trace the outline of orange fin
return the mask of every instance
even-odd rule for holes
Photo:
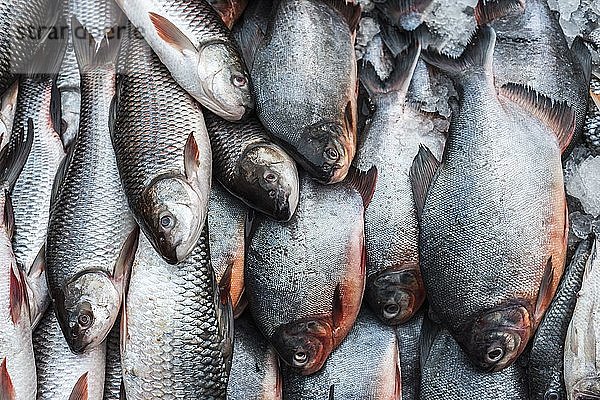
[[[572,108],[568,106],[566,102],[559,102],[540,94],[536,91],[528,86],[512,83],[507,83],[500,88],[500,93],[522,107],[548,125],[552,131],[556,134],[562,153],[568,147],[572,140],[575,132],[575,114]]]
[[[184,164],[185,174],[188,180],[192,180],[197,174],[200,167],[199,159],[200,157],[199,149],[193,133],[190,133],[186,142],[184,150]]]
[[[0,365],[0,400],[16,400],[16,395],[14,387],[6,366],[7,361],[6,356]]]
[[[415,157],[409,172],[409,176],[411,183],[413,195],[416,207],[417,217],[420,219],[425,203],[427,193],[440,163],[426,146],[421,144],[418,153]]]
[[[15,273],[16,267],[10,266],[10,308],[11,318],[14,325],[15,325],[19,322],[22,312],[23,307],[26,306],[25,288],[22,281],[18,279]]]
[[[196,47],[188,37],[174,24],[166,18],[153,12],[149,12],[149,17],[159,37],[171,46],[185,54],[186,51],[193,52],[197,51]]]
[[[374,194],[377,180],[377,170],[376,166],[372,166],[367,172],[363,172],[352,166],[351,166],[347,175],[346,182],[360,194],[363,200],[363,204],[366,209],[370,203]]]
[[[550,256],[547,261],[542,278],[537,298],[536,303],[534,314],[534,320],[537,327],[538,320],[540,321],[548,306],[553,295],[552,290],[552,283],[554,275],[553,265],[552,260],[552,256]]]
[[[338,0],[325,0],[325,3],[329,4],[332,8],[338,11],[344,18],[348,24],[351,33],[353,34],[356,32],[361,16],[361,6],[357,4],[354,4],[354,1]]]
[[[88,372],[85,372],[78,380],[73,388],[69,398],[69,400],[88,400]]]
[[[498,18],[501,18],[515,11],[525,11],[525,0],[479,0],[475,10],[475,18],[478,25],[484,25],[489,23]]]

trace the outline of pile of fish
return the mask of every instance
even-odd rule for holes
[[[5,32],[0,38],[0,210],[0,400],[276,399],[421,399],[600,400],[600,225],[588,198],[568,196],[562,170],[581,155],[599,155],[600,19],[581,2],[572,13],[587,16],[576,37],[567,37],[560,26],[571,18],[554,12],[546,0],[378,0],[358,2],[333,0],[1,0],[0,17]]]

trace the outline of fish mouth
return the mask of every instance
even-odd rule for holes
[[[301,320],[296,321],[280,326],[273,335],[272,340],[275,348],[284,362],[302,375],[310,375],[320,370],[332,351],[334,343],[332,326],[327,322],[320,318],[306,318]]]
[[[415,268],[415,264],[405,264],[405,265],[384,270],[368,278],[365,295],[367,302],[371,308],[385,324],[392,325],[397,325],[409,320],[421,306],[425,299],[425,292],[422,280],[417,268]]]

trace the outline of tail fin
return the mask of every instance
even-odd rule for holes
[[[7,185],[8,189],[12,189],[28,158],[32,145],[34,134],[33,120],[30,118],[27,124],[27,130],[22,126],[18,132],[12,133],[10,142],[0,152],[0,181],[3,185]]]
[[[42,44],[33,58],[28,68],[27,76],[32,79],[38,79],[42,80],[49,79],[58,74],[65,52],[67,44],[67,37],[61,34],[57,34],[56,37],[52,36],[47,37],[43,44]],[[60,33],[60,27],[64,26],[65,22],[63,18],[60,18],[54,28]]]
[[[107,65],[116,65],[116,60],[119,52],[120,42],[119,38],[110,38],[106,34],[99,44],[85,27],[78,21],[76,17],[72,17],[71,24],[72,28],[73,42],[74,50],[79,67],[80,72],[82,73],[89,69],[100,66]]]
[[[453,79],[458,79],[463,76],[465,72],[476,69],[482,69],[492,79],[492,70],[493,54],[495,45],[496,37],[495,31],[489,26],[483,26],[478,29],[461,55],[456,58],[433,51],[423,51],[422,55],[425,61],[445,72]]]
[[[487,24],[498,18],[501,18],[515,11],[525,11],[525,0],[479,0],[475,9],[475,17],[478,25],[482,25]]]
[[[419,57],[421,49],[419,43],[413,43],[405,51],[397,55],[394,60],[394,69],[388,78],[384,81],[380,79],[372,64],[368,63],[362,68],[360,76],[362,82],[371,96],[378,94],[387,93],[393,91],[400,92],[406,94]]]

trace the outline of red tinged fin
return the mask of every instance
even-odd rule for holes
[[[396,365],[395,382],[394,400],[401,400],[402,398],[402,392],[401,373],[400,368],[397,361]]]
[[[547,261],[542,278],[538,294],[534,313],[533,318],[535,322],[536,326],[541,319],[554,294],[552,289],[552,285],[554,274],[554,272],[552,260],[552,256],[550,256]]]
[[[135,257],[136,252],[138,247],[140,230],[138,226],[136,225],[125,241],[116,261],[113,274],[113,281],[123,288],[124,293],[126,284],[129,280],[129,278]]]
[[[219,292],[219,298],[222,305],[226,305],[231,302],[231,287],[232,277],[233,263],[229,263],[225,271],[218,284]]]
[[[186,51],[193,52],[197,51],[196,47],[188,37],[174,24],[166,18],[153,12],[149,12],[149,18],[160,38],[168,44],[181,52],[185,54]]]
[[[88,371],[80,377],[73,388],[69,398],[69,400],[88,400]]]
[[[0,365],[0,400],[16,400],[16,395],[14,387],[11,379],[7,369],[7,361],[6,356]]]
[[[15,325],[19,322],[22,312],[23,307],[26,306],[26,300],[25,289],[23,283],[17,277],[15,273],[16,267],[11,265],[10,270],[10,308],[11,318],[14,325]]]
[[[367,208],[371,201],[375,191],[377,176],[377,169],[374,165],[366,172],[361,171],[352,166],[351,166],[345,179],[347,183],[361,195],[365,209]]]
[[[501,18],[513,12],[519,11],[523,12],[525,9],[525,0],[479,0],[475,10],[475,18],[479,26],[484,25],[489,23],[498,18]]]
[[[411,183],[413,195],[416,207],[417,217],[420,219],[425,203],[427,193],[440,163],[426,146],[421,144],[418,153],[415,157],[409,172],[409,176]]]
[[[332,304],[332,315],[333,329],[334,331],[341,327],[344,317],[344,311],[342,293],[341,287],[339,283],[335,287]]]
[[[568,106],[565,102],[556,101],[539,93],[533,89],[527,86],[513,83],[507,83],[500,88],[500,93],[504,96],[517,104],[546,124],[555,134],[558,139],[561,152],[564,152],[571,142],[575,132],[575,114],[572,108]]]
[[[331,7],[339,12],[343,16],[347,23],[349,27],[351,34],[353,34],[356,32],[361,16],[361,6],[357,4],[353,1],[337,0],[325,0],[324,2],[331,6]]]
[[[200,161],[199,163],[200,155],[198,145],[193,133],[190,133],[186,142],[184,150],[184,166],[186,178],[189,180],[193,180],[197,174],[200,167]]]

